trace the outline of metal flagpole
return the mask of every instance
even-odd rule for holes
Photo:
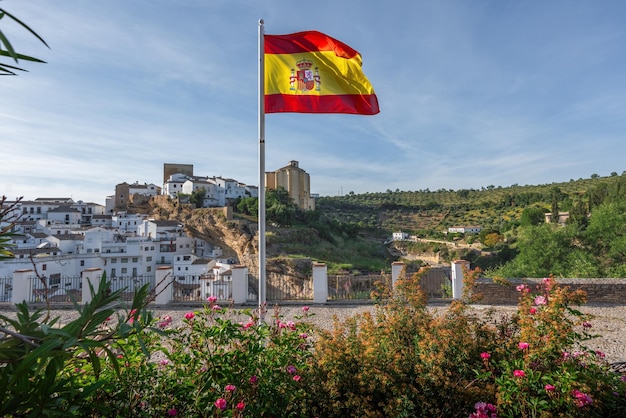
[[[258,34],[259,41],[258,50],[259,59],[258,68],[258,85],[259,89],[258,96],[258,124],[259,146],[259,178],[258,201],[258,269],[258,296],[260,320],[263,321],[263,313],[265,308],[266,296],[266,238],[265,230],[266,226],[265,189],[265,105],[264,100],[265,96],[264,81],[264,22],[261,18],[259,21]]]

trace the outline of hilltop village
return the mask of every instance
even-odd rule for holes
[[[0,277],[8,277],[20,269],[34,269],[53,286],[66,277],[80,277],[84,269],[99,268],[110,278],[133,278],[153,274],[159,266],[171,265],[180,285],[204,279],[229,280],[232,265],[242,263],[231,253],[225,255],[222,248],[200,237],[194,237],[181,221],[155,219],[147,208],[151,199],[173,201],[179,204],[189,203],[196,195],[195,207],[220,208],[227,218],[232,211],[231,205],[240,198],[258,197],[258,188],[227,178],[194,175],[193,165],[165,163],[163,173],[163,187],[150,183],[122,183],[115,186],[115,195],[107,196],[105,205],[66,198],[40,198],[30,201],[3,201],[3,209],[10,209],[4,217],[5,223],[16,221],[9,248],[15,257],[0,262]],[[266,174],[267,189],[284,188],[300,209],[309,210],[315,209],[315,197],[310,194],[310,176],[294,161],[290,161],[287,166]],[[4,292],[0,288],[0,298]]]

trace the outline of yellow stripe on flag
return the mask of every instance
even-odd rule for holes
[[[354,58],[349,59],[338,57],[333,51],[320,51],[316,52],[289,54],[265,54],[265,94],[306,95],[367,95],[374,94],[373,87],[363,73],[362,68],[361,56],[357,54]],[[303,81],[307,76],[312,79]]]

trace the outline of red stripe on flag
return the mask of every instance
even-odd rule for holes
[[[265,95],[265,113],[293,112],[304,113],[345,113],[350,114],[373,115],[379,113],[379,107],[376,95],[328,95],[324,96],[310,95],[293,95],[273,94],[271,95]]]
[[[290,54],[321,51],[334,51],[337,56],[342,58],[351,59],[358,55],[358,52],[346,44],[329,36],[317,31],[306,31],[292,34],[282,35],[264,35],[264,49],[266,54]]]

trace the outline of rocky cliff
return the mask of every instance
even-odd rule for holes
[[[224,258],[235,258],[241,264],[246,266],[251,273],[258,272],[258,239],[257,235],[258,227],[257,220],[234,216],[231,208],[207,208],[197,209],[189,204],[182,204],[163,196],[152,199],[150,204],[152,216],[159,220],[177,220],[184,223],[188,235],[199,238],[223,250]],[[309,274],[311,270],[311,261],[307,259],[296,259],[281,257],[282,239],[299,239],[293,235],[298,233],[290,228],[276,228],[268,227],[267,231],[272,238],[266,241],[267,269],[268,273],[275,273],[299,276]]]

